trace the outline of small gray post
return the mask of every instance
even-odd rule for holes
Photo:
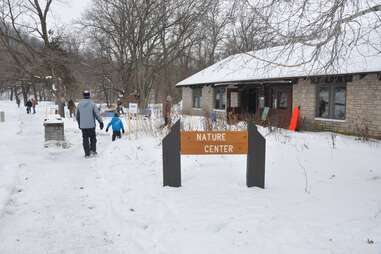
[[[247,164],[246,181],[247,187],[256,187],[265,188],[265,162],[266,142],[265,138],[258,132],[256,125],[251,121],[248,125],[248,147]]]
[[[49,119],[45,119],[44,123],[45,131],[45,142],[52,141],[65,141],[64,132],[64,123],[61,117],[52,117]]]
[[[5,122],[5,112],[1,111],[0,112],[0,122]]]
[[[170,132],[163,140],[162,147],[163,151],[163,185],[173,187],[181,187],[181,158],[180,151],[181,147],[180,140],[180,119],[172,127]]]

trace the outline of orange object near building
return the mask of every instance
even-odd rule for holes
[[[292,116],[290,123],[289,130],[294,131],[296,131],[297,127],[298,127],[299,117],[300,112],[299,107],[295,107],[293,111]]]

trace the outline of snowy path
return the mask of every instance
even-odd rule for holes
[[[0,101],[0,108],[6,108],[7,123],[0,123],[0,253],[209,253],[360,253],[381,254],[381,149],[380,143],[362,143],[348,137],[338,136],[336,140],[336,148],[332,149],[332,136],[324,133],[279,134],[268,136],[266,189],[246,189],[245,184],[245,158],[241,156],[210,156],[206,157],[182,156],[183,177],[183,188],[175,189],[162,187],[160,138],[145,138],[129,141],[126,137],[112,144],[108,133],[98,132],[98,157],[87,160],[83,158],[80,133],[71,119],[65,121],[65,136],[72,145],[67,149],[51,148],[47,149],[43,147],[42,113],[31,117],[14,108],[13,104]]]
[[[7,151],[13,155],[12,160],[17,170],[14,188],[1,216],[0,223],[0,233],[2,241],[0,253],[39,253],[42,249],[49,253],[58,253],[63,250],[74,253],[97,246],[101,247],[107,227],[105,223],[94,218],[91,203],[84,187],[87,181],[95,181],[97,176],[89,161],[83,159],[83,153],[80,144],[80,133],[76,130],[71,130],[78,136],[77,143],[67,150],[43,148],[42,123],[41,115],[35,116],[25,115],[23,111],[20,115],[18,135],[10,137],[11,146],[7,143]]]

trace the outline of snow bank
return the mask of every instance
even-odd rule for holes
[[[0,187],[2,211],[0,217],[0,253],[220,253],[261,253],[265,254],[286,253],[304,254],[309,253],[361,253],[378,254],[381,247],[381,150],[379,142],[359,142],[356,138],[326,133],[293,133],[286,131],[269,132],[261,128],[267,140],[266,161],[266,189],[246,188],[245,183],[246,156],[182,156],[182,188],[162,188],[162,136],[136,135],[124,135],[121,140],[111,142],[111,134],[97,129],[98,147],[98,156],[90,159],[83,159],[81,134],[74,119],[65,119],[65,135],[71,146],[67,149],[43,148],[43,127],[44,111],[37,108],[37,115],[25,115],[24,110],[18,111],[16,106],[0,102],[0,108],[6,106],[9,119],[5,125],[0,124],[0,144],[1,160]],[[184,119],[197,123],[199,119]]]

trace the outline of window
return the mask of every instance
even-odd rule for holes
[[[317,109],[316,116],[320,118],[343,120],[345,119],[346,111],[346,84],[333,84],[331,85],[319,85],[317,88]]]
[[[201,108],[202,89],[203,88],[193,88],[192,91],[192,104],[193,108]]]
[[[286,88],[282,87],[283,88],[275,87],[265,87],[264,93],[265,105],[263,106],[276,109],[288,109],[291,107],[290,103],[290,99],[291,95],[290,95],[292,92],[290,88]]]
[[[214,91],[215,92],[214,95],[215,101],[214,99],[215,105],[215,109],[224,110],[225,108],[225,88],[215,88]]]
[[[279,108],[282,109],[287,109],[288,107],[288,96],[287,92],[283,91],[279,91],[281,92],[278,92],[279,104]]]

